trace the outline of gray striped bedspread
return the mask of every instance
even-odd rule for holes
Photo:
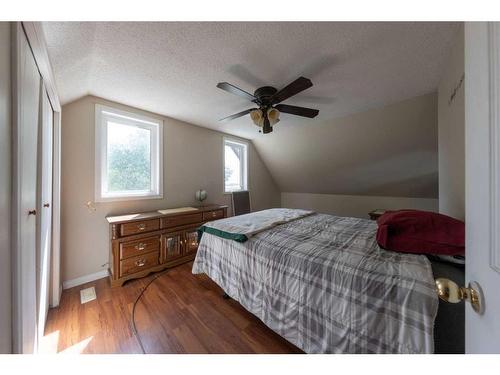
[[[433,353],[433,332],[438,303],[430,262],[425,256],[385,251],[378,246],[375,239],[377,226],[374,221],[320,214],[313,215],[271,228],[252,237],[244,243],[222,238],[208,233],[203,234],[193,266],[192,273],[205,273],[229,295],[266,324],[271,329],[307,353]]]

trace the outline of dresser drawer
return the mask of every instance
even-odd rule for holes
[[[215,210],[213,211],[208,211],[203,213],[203,221],[212,220],[220,219],[224,217],[224,211],[222,210]]]
[[[160,226],[160,223],[158,219],[152,220],[147,220],[121,224],[120,229],[120,236],[126,236],[141,233],[153,231],[158,230]]]
[[[149,237],[134,241],[120,243],[120,260],[134,256],[136,256],[153,251],[159,251],[160,236],[155,236],[153,237]]]
[[[161,221],[162,221],[161,226],[163,228],[168,228],[180,226],[190,224],[200,223],[204,220],[203,219],[202,213],[198,213],[196,214],[192,214],[173,217],[167,218],[162,218]]]
[[[138,256],[126,259],[120,261],[120,277],[142,271],[155,266],[159,264],[159,251],[155,251]]]

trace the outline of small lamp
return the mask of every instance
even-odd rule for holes
[[[196,190],[195,196],[196,200],[198,200],[201,204],[207,197],[207,192],[204,190],[198,190],[197,192]]]

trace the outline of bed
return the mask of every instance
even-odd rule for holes
[[[275,209],[260,211],[269,217],[278,216],[274,222],[268,220],[261,226],[255,224],[259,219],[258,212],[208,223],[200,241],[192,272],[208,274],[225,292],[277,333],[307,353],[434,353],[434,321],[439,307],[431,264],[425,256],[385,251],[378,246],[375,239],[377,223],[369,220],[312,213],[298,214],[300,210]],[[245,219],[251,230],[236,230]],[[289,220],[278,219],[284,215],[297,216]]]

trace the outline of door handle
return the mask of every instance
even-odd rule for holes
[[[35,208],[34,210],[30,210],[28,211],[28,215],[34,215],[35,216],[37,212],[36,212]]]
[[[44,205],[43,203],[43,207],[47,208],[51,206],[50,205],[49,203],[45,203]]]
[[[462,301],[469,301],[474,311],[481,315],[484,311],[484,297],[481,288],[478,283],[473,281],[468,284],[468,287],[460,287],[453,281],[446,278],[439,278],[435,280],[436,290],[440,299],[450,303],[458,303]]]

